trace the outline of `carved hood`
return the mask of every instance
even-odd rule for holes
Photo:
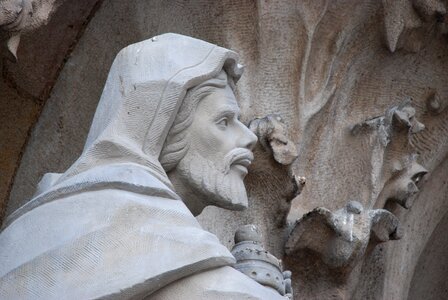
[[[149,172],[173,191],[172,186],[158,159],[169,130],[181,105],[187,90],[215,76],[224,68],[230,78],[236,82],[242,74],[243,68],[238,63],[238,53],[201,40],[173,33],[167,33],[126,47],[119,52],[112,65],[89,132],[83,152],[76,162],[63,174],[46,173],[40,183],[33,199],[13,213],[6,221],[6,225],[20,215],[45,202],[62,186],[73,186],[75,182],[83,182],[83,173],[90,169],[111,164],[133,163]],[[127,182],[126,177],[121,180]],[[109,180],[106,176],[103,180]]]
[[[147,295],[183,277],[208,269],[233,264],[234,258],[214,235],[204,230],[175,193],[158,159],[167,134],[188,89],[218,74],[224,68],[236,82],[243,70],[237,63],[237,53],[203,41],[175,34],[165,34],[124,48],[117,56],[112,66],[83,151],[79,159],[63,174],[46,174],[40,183],[37,195],[8,219],[0,236],[0,298],[29,298],[58,299],[62,298],[85,299],[107,297],[121,299]]]

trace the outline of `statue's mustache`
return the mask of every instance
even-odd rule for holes
[[[249,150],[245,148],[237,148],[230,151],[225,155],[224,160],[224,169],[223,171],[226,175],[229,171],[231,166],[232,165],[236,163],[243,165],[247,167],[250,165],[254,158],[252,151]]]

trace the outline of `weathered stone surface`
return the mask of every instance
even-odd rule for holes
[[[205,206],[213,205],[230,210],[240,210],[248,205],[247,193],[243,182],[253,158],[252,150],[257,142],[256,135],[238,119],[239,109],[233,90],[243,71],[237,53],[204,41],[178,34],[168,33],[127,46],[118,53],[112,65],[81,155],[68,169],[60,173],[47,173],[39,183],[35,196],[8,217],[0,233],[0,256],[4,261],[0,266],[0,297],[7,299],[33,298],[56,299],[65,298],[105,298],[138,299],[158,294],[154,299],[195,299],[226,298],[283,299],[285,294],[290,294],[291,285],[288,281],[288,292],[282,273],[276,276],[281,286],[273,290],[270,282],[249,277],[235,270],[229,272],[227,266],[231,266],[236,260],[214,235],[201,228],[194,215],[200,214]],[[277,270],[281,272],[279,260],[269,255],[277,264]],[[191,288],[179,286],[178,279]],[[179,287],[188,290],[179,296]],[[211,276],[204,279],[200,274],[205,272]],[[221,282],[232,283],[223,288]]]
[[[1,62],[2,76],[2,81],[0,89],[0,110],[2,114],[0,139],[5,143],[0,143],[1,159],[5,161],[5,167],[1,169],[2,176],[0,178],[2,188],[0,194],[0,206],[5,210],[10,191],[9,187],[13,179],[29,135],[29,131],[36,121],[42,110],[42,105],[48,97],[63,65],[82,32],[83,28],[87,25],[90,13],[98,1],[68,1],[52,16],[47,25],[21,36],[22,44],[18,51],[19,63],[4,58],[8,57],[6,49],[2,48],[0,54],[4,57]],[[29,188],[35,189],[34,182]]]
[[[40,102],[44,102],[48,97],[61,69],[64,65],[70,53],[75,46],[90,18],[90,13],[96,9],[95,6],[99,1],[95,0],[83,0],[75,2],[67,1],[58,8],[48,21],[48,24],[41,27],[31,32],[25,33],[21,38],[21,45],[18,50],[18,58],[17,62],[6,60],[3,71],[3,76],[23,93],[31,96]]]
[[[224,244],[232,246],[232,235],[241,224],[257,224],[266,240],[267,249],[276,255],[282,255],[286,228],[277,228],[279,212],[287,213],[294,193],[291,174],[306,177],[307,181],[302,193],[293,200],[288,219],[293,222],[316,207],[324,207],[333,212],[355,198],[366,208],[383,208],[390,195],[387,191],[388,177],[384,176],[413,153],[420,154],[415,161],[429,172],[420,183],[420,193],[414,196],[412,208],[406,210],[391,202],[385,206],[397,216],[404,228],[404,238],[368,250],[365,263],[350,275],[360,279],[358,287],[345,285],[337,281],[339,275],[315,264],[306,264],[307,260],[295,258],[287,265],[301,268],[293,270],[297,297],[301,299],[353,296],[354,299],[406,299],[415,264],[434,228],[448,209],[441,201],[445,196],[443,178],[447,176],[441,169],[446,160],[448,149],[447,71],[448,67],[448,47],[444,30],[446,17],[436,1],[259,1],[222,1],[213,3],[204,0],[191,2],[177,1],[108,1],[97,11],[61,73],[52,94],[31,136],[15,181],[9,204],[10,212],[29,199],[37,182],[46,171],[61,171],[70,165],[80,152],[108,69],[116,52],[125,45],[164,32],[177,32],[201,38],[235,50],[241,54],[246,71],[238,87],[243,122],[274,113],[281,115],[287,126],[289,137],[298,148],[299,156],[290,169],[279,165],[262,148],[255,149],[255,162],[246,181],[250,196],[249,210],[244,212],[228,212],[208,207],[198,219],[210,230],[218,234]],[[392,139],[383,157],[371,135],[353,136],[350,129],[356,124],[379,117],[409,98],[415,110],[415,118],[425,126],[425,130],[410,135],[404,134]]]
[[[392,204],[392,207],[388,207],[398,218],[404,230],[404,235],[400,241],[377,246],[367,258],[360,271],[360,283],[352,299],[407,299],[411,296],[411,283],[414,278],[418,278],[418,273],[414,273],[420,260],[429,260],[423,256],[425,247],[432,247],[428,243],[434,230],[445,216],[448,209],[447,197],[448,193],[448,160],[444,160],[433,172],[417,196],[411,209],[407,210],[396,204]],[[439,257],[439,264],[445,264],[446,257]],[[446,248],[433,248],[434,251],[446,251]],[[441,285],[434,284],[433,288],[438,289]],[[433,178],[440,178],[439,182]]]
[[[21,34],[31,31],[47,23],[51,14],[55,11],[59,3],[55,0],[3,0],[0,4],[0,29],[7,32],[7,48],[14,57],[17,58],[17,51],[20,41]]]
[[[415,267],[408,295],[408,300],[427,299],[442,299],[446,297],[448,289],[448,283],[446,279],[448,276],[448,260],[443,258],[446,256],[448,245],[448,237],[447,233],[448,225],[448,215],[445,215],[434,230],[430,238],[426,244],[424,250],[419,257],[418,263]]]
[[[238,229],[238,230],[235,234],[235,245],[232,249],[231,253],[235,257],[236,261],[234,268],[263,285],[275,290],[289,299],[293,299],[293,295],[291,287],[291,273],[288,271],[283,271],[283,267],[281,261],[267,251],[265,249],[262,243],[262,238],[255,225],[245,225]]]
[[[402,234],[398,219],[391,213],[385,209],[364,210],[361,204],[355,201],[351,201],[345,207],[334,212],[334,213],[324,208],[317,208],[306,214],[300,219],[296,223],[291,232],[285,245],[286,254],[292,256],[296,255],[300,251],[309,251],[320,257],[321,260],[330,268],[335,269],[339,268],[344,269],[347,274],[361,261],[364,256],[368,244],[375,244],[392,240],[400,239]]]
[[[0,97],[1,101],[0,110],[0,118],[1,122],[0,131],[0,195],[4,198],[0,200],[0,220],[3,216],[6,209],[6,199],[4,199],[9,193],[15,173],[17,169],[17,165],[20,160],[22,151],[27,139],[30,128],[33,125],[39,114],[40,106],[35,103],[32,99],[21,97],[16,90],[10,87],[3,81],[0,84]]]
[[[248,126],[258,137],[259,142],[266,151],[273,155],[275,161],[283,165],[291,165],[298,156],[296,145],[295,147],[294,142],[289,139],[287,130],[281,117],[281,116],[273,114],[274,115],[269,115],[263,118],[257,118],[251,121]]]

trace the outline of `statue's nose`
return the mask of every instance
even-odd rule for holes
[[[242,148],[246,148],[252,151],[256,144],[258,139],[256,135],[247,127],[243,124],[241,122],[241,128],[242,132],[239,140],[239,144],[238,146]]]

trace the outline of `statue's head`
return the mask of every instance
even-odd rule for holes
[[[234,210],[242,209],[247,207],[247,196],[243,180],[253,159],[253,155],[251,151],[257,140],[256,136],[239,120],[240,112],[233,90],[233,82],[223,69],[217,76],[207,80],[188,90],[167,137],[159,159],[175,188],[189,208],[195,214],[199,214],[205,206],[211,205]]]
[[[132,191],[163,191],[173,198],[181,198],[194,214],[199,214],[206,205],[213,205],[230,209],[241,209],[247,207],[247,196],[243,181],[253,157],[251,151],[257,137],[239,121],[239,109],[233,90],[235,84],[242,74],[242,67],[238,62],[238,55],[233,51],[193,38],[176,34],[164,34],[153,38],[130,45],[120,51],[113,62],[86,141],[83,152],[76,162],[63,174],[47,174],[41,181],[37,194],[43,195],[64,186],[68,186],[89,180],[91,175],[104,186],[106,182],[110,182],[108,186],[118,185]],[[112,166],[116,169],[132,169],[150,175],[151,181],[140,176],[121,176],[112,180],[110,172]]]

